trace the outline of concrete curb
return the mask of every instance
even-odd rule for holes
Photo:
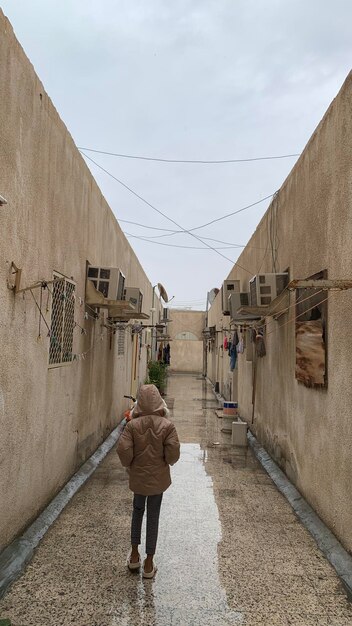
[[[259,444],[257,440],[249,430],[248,432],[248,441],[256,457],[282,494],[283,494],[290,504],[297,516],[313,537],[322,552],[335,570],[346,590],[348,597],[352,602],[352,558],[329,529],[322,521],[315,512],[289,480],[284,473],[276,464],[263,447]]]
[[[35,549],[47,531],[73,497],[82,486],[90,477],[118,440],[124,427],[120,424],[97,449],[93,455],[86,461],[38,517],[21,536],[15,539],[0,555],[0,599],[5,594],[8,588],[16,578],[20,575],[27,564],[33,557]]]

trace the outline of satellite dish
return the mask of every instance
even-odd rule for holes
[[[169,301],[167,293],[165,289],[161,283],[158,283],[158,289],[161,297],[164,301],[166,303]]]
[[[215,299],[215,298],[219,292],[219,290],[218,288],[214,288],[209,292],[208,297],[209,304],[212,305]]]

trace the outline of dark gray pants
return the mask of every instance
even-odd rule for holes
[[[145,503],[147,499],[147,517],[146,540],[146,555],[155,555],[158,532],[160,510],[163,494],[148,496],[134,494],[133,505],[133,511],[131,529],[131,545],[139,545],[141,542],[141,531],[143,518],[145,510]]]

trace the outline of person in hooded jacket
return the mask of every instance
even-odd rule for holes
[[[139,568],[141,564],[138,547],[141,542],[141,530],[145,507],[147,506],[146,550],[146,557],[143,568],[143,577],[152,578],[157,570],[153,560],[157,541],[160,510],[163,494],[171,484],[170,467],[178,461],[180,454],[180,444],[174,424],[167,418],[169,411],[156,386],[150,384],[141,386],[135,406],[132,413],[132,419],[126,426],[118,442],[117,451],[122,464],[129,471],[129,487],[134,494],[131,530],[131,548],[127,560],[127,565],[131,571]]]

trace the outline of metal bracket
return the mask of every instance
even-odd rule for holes
[[[16,293],[20,290],[20,286],[21,280],[22,269],[18,268],[14,262],[12,261],[9,268],[9,272],[7,280],[7,286],[8,288]]]
[[[67,278],[65,276],[57,277],[53,280],[38,280],[34,283],[27,287],[21,289],[21,281],[22,269],[17,267],[15,263],[12,260],[9,270],[9,274],[7,280],[7,287],[11,290],[16,294],[21,293],[32,290],[37,288],[42,287],[46,288],[46,286],[52,284],[57,281],[64,280]],[[12,277],[15,276],[15,278]]]
[[[296,280],[292,280],[287,286],[287,290],[306,289],[336,290],[347,290],[352,288],[352,281],[348,279],[344,280],[334,279],[329,280],[325,279],[310,279],[302,280],[298,279]]]

